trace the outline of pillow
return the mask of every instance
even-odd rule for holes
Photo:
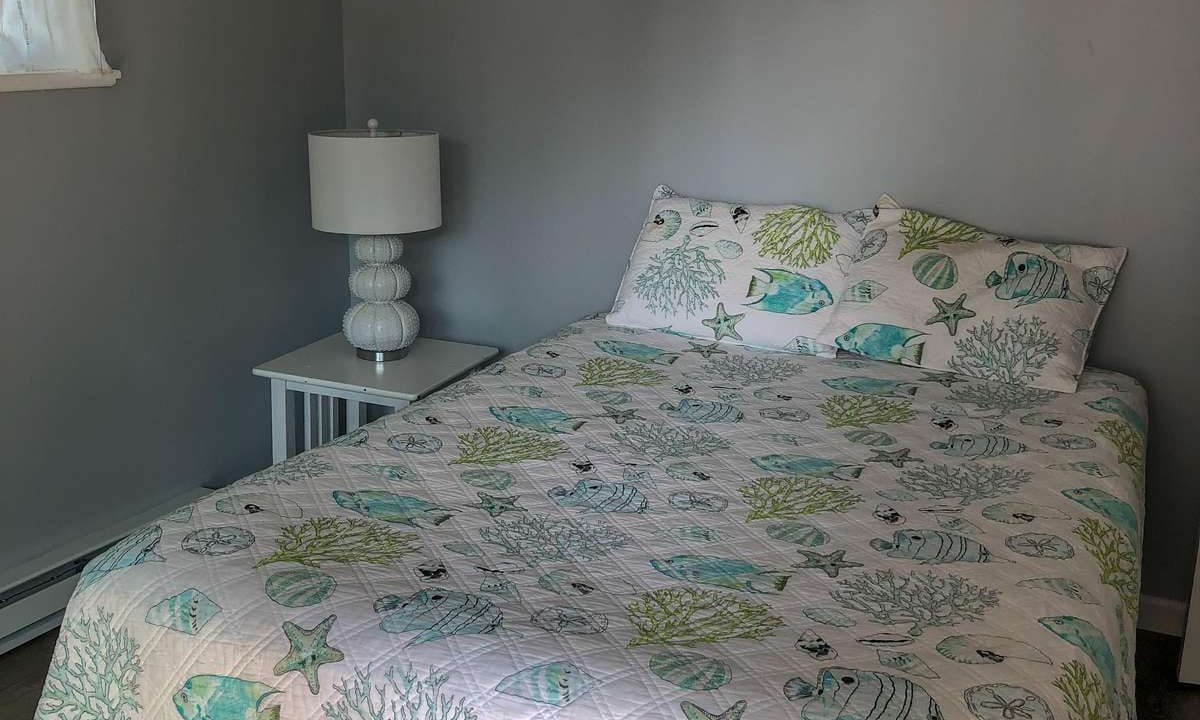
[[[871,210],[832,213],[797,205],[756,205],[685,198],[663,185],[656,188],[646,221],[633,250],[607,323],[617,326],[661,330],[699,339],[830,357],[836,356],[836,347],[813,341],[831,314],[834,300],[844,290],[845,278],[834,258],[854,251],[871,216]]]
[[[1092,333],[1127,253],[1125,249],[1024,241],[993,234],[964,223],[897,206],[886,194],[876,209],[876,216],[865,228],[863,245],[868,251],[846,260],[845,290],[817,340],[871,358],[953,372],[986,380],[1073,393],[1085,362]]]

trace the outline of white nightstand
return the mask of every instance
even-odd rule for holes
[[[402,408],[445,386],[498,355],[497,348],[418,337],[404,359],[381,363],[360,360],[340,332],[255,367],[252,373],[271,380],[272,448],[273,463],[277,463],[304,449],[309,449],[357,428],[360,423],[360,403],[382,406],[389,412]],[[294,419],[296,394],[303,394],[304,433],[301,442],[297,443]]]

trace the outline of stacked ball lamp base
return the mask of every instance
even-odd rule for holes
[[[350,291],[362,301],[349,308],[343,317],[343,331],[346,338],[356,349],[357,356],[361,359],[380,362],[402,359],[419,333],[419,318],[415,310],[402,299],[411,288],[411,276],[408,270],[397,263],[402,254],[404,245],[400,237],[393,235],[370,235],[357,237],[354,245],[356,257],[365,264],[351,272],[349,283]]]

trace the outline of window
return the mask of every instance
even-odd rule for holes
[[[8,91],[109,86],[115,84],[121,73],[109,67],[100,48],[96,25],[94,0],[0,0],[0,91]]]

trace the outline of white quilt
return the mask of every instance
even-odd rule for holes
[[[1133,635],[1137,611],[1146,412],[1139,383],[1120,374],[1088,369],[1076,394],[1063,395],[854,358],[820,359],[699,343],[669,334],[622,330],[590,318],[413,406],[235,484],[141,529],[90,563],[68,609],[37,716],[41,720],[678,720],[870,719],[1097,720],[1133,717]]]

